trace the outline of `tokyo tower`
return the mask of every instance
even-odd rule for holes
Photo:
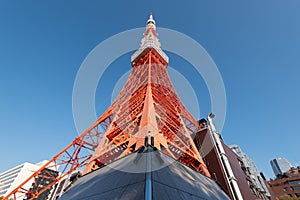
[[[199,124],[184,106],[173,86],[167,72],[169,57],[162,51],[156,30],[156,23],[151,13],[146,23],[146,29],[138,49],[131,57],[132,69],[128,79],[120,93],[113,102],[94,124],[93,124],[69,145],[54,157],[44,166],[8,195],[5,199],[10,197],[17,199],[18,195],[25,194],[27,199],[37,199],[57,183],[70,176],[74,171],[83,170],[83,175],[74,186],[62,196],[62,200],[69,199],[162,199],[168,198],[161,196],[169,193],[169,198],[173,195],[170,188],[181,188],[182,199],[189,199],[188,195],[195,195],[195,199],[201,199],[196,196],[204,195],[200,198],[213,199],[229,199],[216,183],[210,179],[210,175],[205,164],[196,147],[191,136],[199,130]],[[136,173],[123,172],[114,169],[124,165],[125,167],[146,168]],[[44,177],[48,182],[41,187],[37,180]],[[54,175],[45,171],[50,168],[60,172]],[[24,187],[30,181],[34,182],[29,190]],[[152,168],[158,166],[164,163],[165,168]],[[171,177],[177,177],[173,182]],[[92,189],[99,183],[97,189]],[[115,182],[122,185],[117,187]]]
[[[111,122],[106,131],[105,136],[99,144],[92,157],[85,172],[88,172],[137,150],[144,145],[145,138],[154,142],[153,146],[170,156],[189,166],[190,166],[208,176],[208,171],[190,135],[196,132],[198,128],[198,123],[184,106],[176,92],[169,78],[166,70],[168,65],[168,56],[160,49],[161,45],[158,39],[156,31],[156,24],[151,13],[150,17],[146,24],[146,30],[138,50],[131,56],[132,69],[131,73],[123,89],[112,104],[103,115],[111,118]]]

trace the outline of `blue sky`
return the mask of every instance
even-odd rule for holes
[[[144,26],[151,10],[158,26],[177,30],[193,38],[205,48],[218,67],[225,85],[227,97],[227,117],[222,134],[226,144],[238,144],[255,162],[259,169],[268,177],[274,177],[269,162],[274,157],[284,157],[294,164],[300,164],[299,147],[300,96],[298,87],[300,83],[300,11],[300,0],[280,1],[275,0],[231,1],[154,1],[63,1],[37,1],[0,1],[0,131],[1,135],[0,152],[0,172],[26,161],[33,162],[51,158],[73,140],[77,135],[72,114],[72,90],[77,71],[84,59],[93,48],[108,37],[126,30]],[[112,64],[99,84],[96,96],[96,109],[99,116],[110,103],[110,95],[116,82],[126,71],[130,70],[130,54],[125,54]],[[170,65],[184,75],[197,92],[201,109],[201,117],[205,117],[210,111],[209,93],[201,77],[195,77],[192,68],[185,60],[167,52],[170,58]]]

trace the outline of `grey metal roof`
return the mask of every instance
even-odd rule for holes
[[[84,176],[77,180],[71,188],[61,196],[60,200],[77,200],[120,199],[136,199],[138,200],[145,199],[146,174],[149,167],[147,169],[147,163],[151,163],[150,169],[151,179],[152,199],[161,199],[165,200],[170,199],[196,199],[194,200],[204,199],[227,200],[229,198],[213,180],[199,173],[157,150],[151,153],[133,153],[114,162],[106,166]]]

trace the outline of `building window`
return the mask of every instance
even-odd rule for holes
[[[286,187],[282,190],[284,191],[288,191],[288,188]]]
[[[300,190],[300,186],[295,186],[291,187],[292,189],[293,190]]]
[[[7,176],[11,175],[12,174],[19,173],[23,167],[23,165],[20,166],[16,168],[5,172],[1,174],[0,175],[0,180]]]
[[[300,193],[295,193],[296,197],[300,197]]]
[[[294,180],[292,181],[288,181],[288,184],[300,184],[300,180]]]
[[[22,170],[19,170],[13,173],[8,173],[4,175],[0,178],[0,181],[2,181],[6,179],[11,177],[12,176],[16,175]]]
[[[7,186],[5,186],[1,188],[1,190],[5,190],[9,188],[11,186],[9,185]]]

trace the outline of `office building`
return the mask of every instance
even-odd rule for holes
[[[270,163],[272,168],[275,175],[276,176],[281,175],[289,170],[293,167],[292,165],[287,159],[283,158],[277,158],[270,161]]]

